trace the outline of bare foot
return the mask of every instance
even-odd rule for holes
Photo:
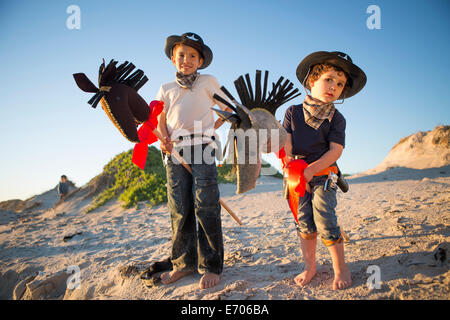
[[[300,274],[295,277],[294,280],[296,284],[302,287],[309,283],[316,273],[316,262],[315,258],[316,250],[317,238],[314,236],[311,240],[303,239],[299,231],[297,231],[300,239],[301,244],[301,248],[305,264],[304,271]]]
[[[308,284],[312,279],[316,273],[316,269],[314,266],[313,268],[305,269],[305,271],[295,277],[294,280],[296,284],[302,287]]]
[[[343,268],[345,269],[341,272],[336,272],[332,287],[333,290],[341,290],[349,287],[352,285],[351,274],[351,273],[348,268]]]
[[[200,280],[199,285],[201,289],[205,289],[210,288],[216,285],[220,282],[221,278],[221,276],[217,274],[207,272],[207,273],[204,274]]]
[[[169,284],[175,282],[181,278],[191,274],[194,272],[192,271],[178,271],[174,270],[174,271],[162,273],[160,277],[161,279],[161,283],[165,284]]]
[[[342,241],[328,247],[329,250],[332,257],[334,273],[335,275],[332,287],[333,290],[341,290],[350,287],[352,283],[351,278],[351,273],[348,268],[345,262],[344,251],[344,245]]]

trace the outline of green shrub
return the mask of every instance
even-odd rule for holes
[[[221,183],[235,183],[236,181],[236,175],[233,169],[233,165],[231,164],[225,164],[224,162],[224,164],[217,166],[218,178],[218,182]]]
[[[103,173],[112,177],[112,182],[110,187],[106,189],[97,196],[86,211],[89,212],[102,205],[114,198],[118,198],[122,203],[123,207],[128,208],[132,206],[136,206],[139,201],[148,201],[150,205],[155,205],[167,201],[166,188],[166,176],[165,169],[163,165],[160,152],[156,147],[149,146],[147,160],[144,170],[142,170],[132,163],[132,156],[133,150],[126,151],[121,153],[111,160],[104,168]]]

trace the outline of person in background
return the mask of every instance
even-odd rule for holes
[[[64,199],[67,195],[69,190],[69,182],[68,184],[66,175],[62,175],[61,178],[61,179],[57,187],[57,191],[60,198],[59,200],[60,202],[64,200]]]

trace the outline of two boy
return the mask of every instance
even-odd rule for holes
[[[161,143],[161,149],[167,156],[168,205],[172,223],[172,255],[173,271],[161,274],[162,284],[169,284],[197,270],[203,275],[199,285],[203,289],[218,285],[223,267],[223,243],[220,214],[219,193],[215,163],[201,157],[201,161],[191,162],[192,175],[181,165],[172,160],[170,154],[175,145],[186,160],[196,158],[193,153],[213,154],[214,132],[223,122],[219,118],[215,123],[211,107],[217,104],[223,110],[232,111],[212,98],[214,94],[221,94],[220,86],[214,76],[199,74],[196,70],[205,68],[212,62],[212,52],[195,33],[186,33],[180,36],[171,36],[166,39],[165,52],[177,70],[175,81],[162,85],[156,99],[164,102],[164,109],[159,117],[158,128],[165,138]],[[315,52],[304,59],[297,68],[297,76],[303,86],[311,91],[302,105],[290,107],[286,112],[283,125],[288,133],[288,140],[285,146],[286,156],[284,160],[286,164],[296,158],[302,158],[309,164],[303,173],[311,188],[300,201],[297,229],[305,262],[305,270],[294,279],[297,284],[303,286],[310,282],[316,271],[315,256],[318,232],[331,253],[335,275],[332,289],[343,289],[351,285],[351,274],[345,263],[343,243],[335,212],[336,204],[336,187],[325,191],[323,186],[331,169],[342,154],[345,143],[345,119],[332,102],[351,97],[364,87],[366,80],[364,72],[354,64],[348,55],[338,52]],[[201,132],[195,129],[197,124],[201,124]]]

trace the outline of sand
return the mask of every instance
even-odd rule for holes
[[[0,211],[0,298],[7,299],[282,299],[449,299],[450,273],[448,266],[448,245],[450,238],[450,166],[423,170],[395,168],[381,173],[350,178],[350,191],[345,194],[339,191],[337,213],[339,222],[350,237],[350,242],[345,243],[346,260],[352,273],[353,285],[345,290],[331,291],[333,272],[329,252],[321,242],[317,248],[318,272],[310,284],[302,288],[295,285],[293,279],[304,267],[292,214],[282,195],[282,180],[267,176],[261,176],[255,189],[245,194],[235,195],[236,186],[232,184],[220,184],[221,198],[233,209],[244,223],[240,227],[226,212],[222,210],[225,256],[222,282],[215,287],[204,290],[198,289],[199,273],[186,277],[173,284],[147,288],[137,273],[123,274],[123,267],[134,265],[144,267],[151,262],[164,259],[169,255],[171,231],[169,214],[166,204],[150,208],[143,202],[137,208],[123,209],[117,201],[112,201],[89,213],[82,213],[91,200],[81,189],[55,208],[50,208],[58,199],[54,189],[36,197],[42,204],[21,213],[10,211]],[[371,287],[378,276],[374,271],[379,270],[379,286]],[[80,270],[78,274],[67,274],[68,270]]]

